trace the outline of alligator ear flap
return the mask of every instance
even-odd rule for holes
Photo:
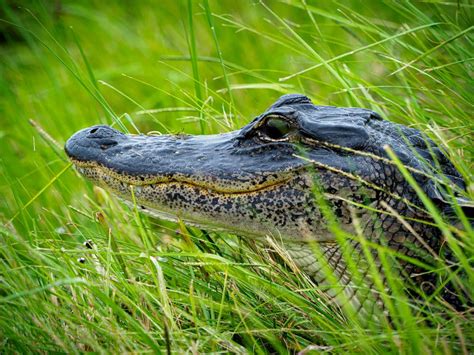
[[[349,123],[351,122],[341,123],[330,120],[326,121],[322,120],[320,121],[315,121],[303,122],[301,128],[302,132],[309,137],[319,141],[328,143],[353,149],[361,149],[365,147],[369,139],[369,135],[364,127],[354,124]]]

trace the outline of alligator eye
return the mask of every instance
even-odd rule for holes
[[[260,132],[267,137],[272,140],[280,140],[286,138],[293,129],[287,120],[277,117],[272,117],[267,119],[265,123],[260,127]]]

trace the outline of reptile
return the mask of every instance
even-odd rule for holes
[[[369,316],[384,307],[380,287],[389,287],[380,254],[384,250],[393,250],[390,267],[419,292],[436,289],[437,277],[412,260],[423,260],[422,265],[434,265],[441,260],[449,259],[449,249],[413,187],[387,153],[388,148],[395,154],[422,190],[442,213],[449,214],[455,204],[468,205],[468,201],[459,195],[455,198],[447,190],[465,193],[466,186],[461,176],[440,148],[418,130],[382,119],[380,115],[368,109],[314,105],[308,97],[296,93],[283,96],[243,128],[230,132],[212,135],[129,135],[105,125],[98,125],[78,131],[66,142],[65,151],[79,172],[95,183],[107,188],[128,202],[132,201],[142,210],[160,218],[183,221],[189,224],[213,230],[223,230],[277,247],[301,270],[315,281],[328,297],[340,304],[349,303],[358,311]],[[444,298],[453,304],[460,298],[445,286]]]

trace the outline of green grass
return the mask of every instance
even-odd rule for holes
[[[31,1],[19,8],[4,0],[0,2],[0,197],[0,351],[5,352],[215,352],[279,352],[315,351],[383,353],[468,353],[474,351],[473,315],[442,308],[436,300],[427,298],[424,310],[406,303],[402,285],[393,280],[394,296],[386,300],[393,321],[367,326],[348,310],[328,306],[320,291],[299,271],[281,264],[274,253],[228,234],[207,232],[142,216],[106,192],[83,180],[70,168],[61,146],[76,130],[102,122],[128,132],[217,133],[238,128],[260,113],[281,94],[296,92],[307,94],[316,104],[367,107],[391,120],[418,128],[440,144],[467,181],[469,197],[474,198],[473,94],[473,4],[468,2],[272,1],[258,3],[217,1],[139,2],[126,6],[119,2]],[[454,227],[427,201],[427,207],[458,257],[464,274],[472,276],[474,233],[466,221],[461,229]],[[457,282],[469,292],[474,288],[467,277]],[[89,239],[95,244],[91,250],[82,244]]]

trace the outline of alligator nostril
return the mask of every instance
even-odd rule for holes
[[[91,131],[88,133],[93,134],[96,132],[97,132],[98,128],[92,128],[94,129],[90,130]]]

